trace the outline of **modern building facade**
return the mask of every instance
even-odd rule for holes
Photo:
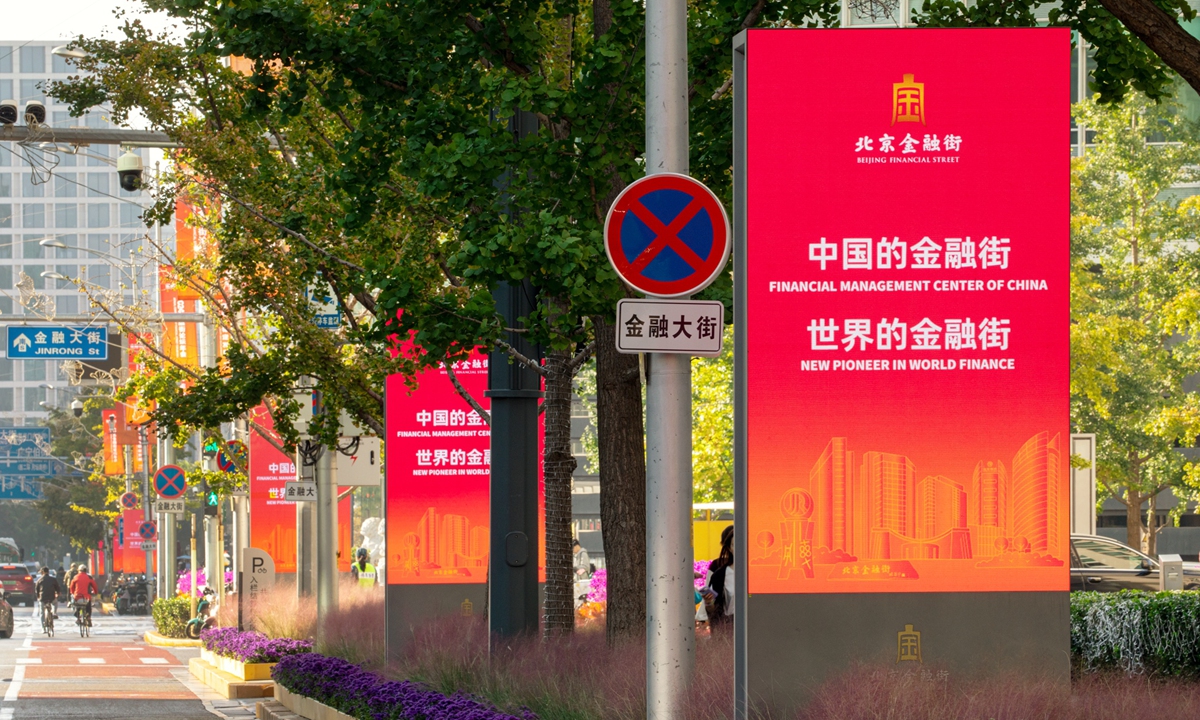
[[[154,253],[146,241],[149,233],[140,216],[151,201],[146,191],[127,192],[120,189],[114,164],[122,149],[104,145],[77,148],[54,143],[52,129],[79,126],[102,128],[111,126],[106,110],[97,107],[81,117],[72,117],[66,106],[46,96],[47,83],[79,73],[68,60],[51,52],[62,41],[0,41],[0,99],[14,99],[22,109],[32,99],[46,104],[46,128],[22,144],[6,140],[4,129],[0,126],[0,324],[44,322],[47,315],[65,324],[96,315],[74,281],[126,303],[132,303],[142,290],[153,289]],[[11,360],[0,356],[0,426],[36,425],[47,416],[47,406],[67,407],[72,391],[58,361]],[[28,307],[31,298],[41,301],[38,313]],[[174,228],[164,227],[162,233],[169,243]],[[47,247],[42,243],[48,238],[65,248]],[[120,344],[110,346],[110,352],[120,352]],[[110,343],[119,343],[119,337],[110,337]],[[146,149],[138,151],[146,159]]]

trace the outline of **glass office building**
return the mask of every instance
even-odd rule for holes
[[[80,126],[103,128],[111,126],[105,108],[94,108],[80,117],[72,117],[66,106],[46,96],[47,81],[63,80],[79,71],[51,50],[63,41],[0,42],[0,99],[14,99],[22,113],[26,102],[37,99],[46,105],[46,127],[22,142],[6,141],[4,128],[0,126],[0,324],[39,323],[51,315],[56,323],[73,324],[101,315],[91,307],[88,295],[131,304],[137,291],[153,287],[153,247],[141,215],[151,201],[147,191],[127,192],[120,189],[114,163],[122,150],[109,144],[78,147],[54,142],[53,129]],[[58,361],[11,360],[0,356],[0,426],[37,425],[47,414],[47,406],[66,408],[78,387],[71,388]],[[111,334],[110,353],[120,353],[119,335]],[[67,247],[46,247],[46,238]],[[164,227],[161,233],[169,238],[174,228]],[[145,162],[149,151],[138,150]]]

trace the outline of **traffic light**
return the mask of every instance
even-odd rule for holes
[[[210,516],[215,516],[219,514],[219,500],[217,491],[209,488],[206,483],[202,483],[202,490],[204,501],[204,514]]]
[[[210,458],[216,456],[220,450],[220,441],[215,439],[210,439],[205,442],[203,450],[204,456]]]

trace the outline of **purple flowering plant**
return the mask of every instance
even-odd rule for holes
[[[200,638],[204,647],[214,653],[246,663],[275,663],[288,656],[311,653],[313,646],[311,641],[286,638],[269,638],[260,632],[252,631],[241,631],[233,627],[218,627],[204,631]]]
[[[410,681],[389,681],[341,658],[310,653],[285,657],[272,669],[272,679],[289,691],[315,700],[361,720],[537,720],[537,715],[525,709],[520,717],[505,713],[475,697],[462,693],[447,696]]]

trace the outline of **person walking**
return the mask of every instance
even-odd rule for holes
[[[726,630],[732,627],[734,608],[734,577],[731,569],[734,561],[733,550],[734,527],[730,525],[721,532],[721,549],[717,558],[712,561],[706,573],[704,586],[700,592],[704,599],[706,612],[710,628],[715,631],[719,628]]]
[[[361,588],[370,588],[375,587],[378,583],[378,574],[374,566],[369,563],[369,551],[365,548],[361,547],[357,549],[356,558],[356,562],[351,565],[351,574]]]

